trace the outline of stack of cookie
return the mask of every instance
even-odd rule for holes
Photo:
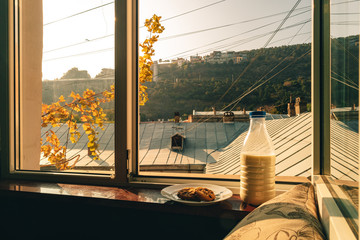
[[[215,200],[216,197],[213,191],[207,188],[203,187],[188,187],[181,189],[177,194],[178,197],[183,200],[196,201],[211,201]]]

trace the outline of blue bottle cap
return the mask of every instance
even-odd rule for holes
[[[254,111],[249,113],[250,118],[262,118],[266,116],[266,112],[264,111]]]

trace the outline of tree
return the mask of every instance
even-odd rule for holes
[[[140,68],[139,75],[139,104],[143,106],[148,99],[148,95],[146,91],[147,87],[143,84],[146,82],[151,82],[153,73],[151,69],[150,69],[153,63],[152,58],[155,52],[153,48],[153,44],[158,41],[159,35],[153,35],[151,34],[162,33],[165,29],[160,23],[161,18],[154,14],[152,18],[146,20],[144,24],[150,34],[149,38],[145,39],[143,43],[139,44],[142,49],[143,55],[139,57],[139,70]]]
[[[103,68],[100,73],[95,76],[95,78],[110,78],[115,76],[115,70],[110,68]]]
[[[61,78],[62,79],[74,79],[85,78],[90,79],[91,77],[87,70],[80,70],[76,67],[73,68],[69,70],[65,73],[64,74]]]
[[[69,97],[73,100],[69,103],[66,103],[65,98],[61,95],[58,101],[49,105],[42,104],[41,126],[46,127],[50,125],[57,128],[61,124],[68,124],[67,140],[64,145],[61,145],[58,137],[55,132],[50,129],[45,133],[46,143],[42,144],[43,138],[40,139],[41,145],[41,152],[46,159],[59,170],[70,169],[75,166],[80,156],[78,155],[69,159],[66,155],[67,146],[69,139],[72,143],[76,143],[79,139],[80,135],[77,118],[79,117],[89,141],[87,145],[91,153],[95,159],[99,158],[96,127],[103,129],[104,122],[107,120],[107,116],[100,104],[113,101],[115,97],[115,86],[111,85],[110,89],[97,93],[89,89],[85,90],[82,95],[72,92]],[[150,68],[152,64],[152,57],[154,54],[153,44],[158,40],[159,35],[151,35],[155,33],[162,33],[164,28],[160,23],[161,17],[154,15],[151,19],[146,19],[145,23],[151,36],[143,42],[140,46],[144,55],[139,58],[139,77],[138,81],[140,86],[139,95],[140,104],[144,105],[147,100],[147,95],[146,88],[143,83],[152,81],[152,72]],[[61,79],[72,78],[77,78],[86,76],[91,77],[86,71],[80,71],[76,68],[71,68]],[[71,165],[70,164],[71,161],[75,161]]]

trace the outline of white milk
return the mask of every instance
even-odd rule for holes
[[[240,177],[241,175],[240,188],[240,195],[243,201],[250,204],[255,205],[259,205],[266,201],[271,199],[275,197],[275,161],[276,157],[275,155],[265,156],[259,156],[246,154],[242,153],[240,157],[240,166],[241,170]]]

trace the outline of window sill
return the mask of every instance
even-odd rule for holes
[[[183,205],[164,198],[160,193],[160,189],[168,185],[163,183],[152,184],[140,183],[125,187],[114,187],[70,184],[13,180],[0,180],[0,206],[1,218],[6,220],[2,227],[4,233],[0,233],[0,237],[5,236],[12,239],[14,232],[25,239],[31,236],[41,239],[53,235],[59,225],[73,239],[95,238],[104,239],[113,236],[114,229],[124,238],[134,237],[134,233],[138,238],[157,239],[162,236],[166,239],[168,235],[173,239],[183,239],[184,235],[193,236],[188,239],[223,239],[233,228],[236,224],[254,209],[251,205],[245,207],[237,194],[222,202],[213,205],[200,207]],[[277,194],[281,193],[292,184],[279,184]],[[19,227],[24,230],[19,232]]]
[[[100,206],[127,208],[152,211],[175,214],[179,214],[195,216],[230,219],[239,221],[255,208],[244,205],[239,196],[235,194],[229,199],[213,205],[202,207],[187,206],[169,200],[161,195],[159,188],[137,187],[128,187],[124,188],[86,185],[67,184],[57,183],[50,183],[27,181],[2,180],[0,183],[0,196],[7,196],[16,198],[29,199],[53,200],[65,202],[70,201],[84,202]]]
[[[357,208],[339,187],[338,183],[342,181],[334,180],[330,176],[318,175],[314,177],[314,181],[316,188],[316,193],[318,205],[319,213],[325,231],[329,239],[357,239],[358,233],[358,217]]]

